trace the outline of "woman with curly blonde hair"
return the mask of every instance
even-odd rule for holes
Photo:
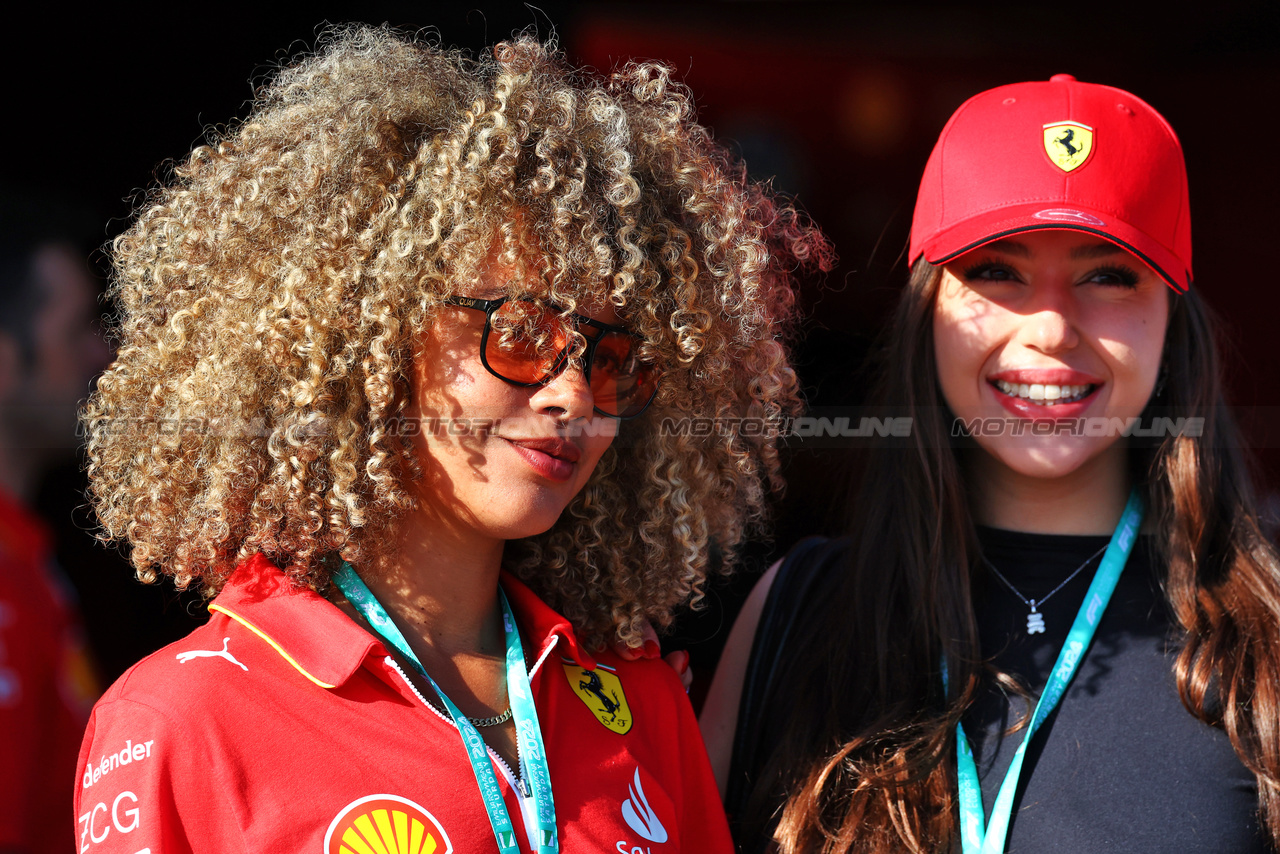
[[[736,544],[761,521],[779,468],[768,425],[796,408],[796,383],[780,339],[793,313],[789,276],[799,262],[828,266],[828,244],[789,207],[775,203],[693,119],[690,98],[659,64],[629,65],[604,81],[575,70],[534,38],[518,37],[477,60],[371,29],[339,31],[321,52],[279,72],[241,126],[193,152],[114,246],[120,351],[86,408],[93,499],[107,539],[128,542],[140,578],[167,576],[213,595],[210,624],[131,669],[98,704],[82,749],[77,794],[78,839],[96,851],[556,851],[729,850],[728,836],[696,726],[676,675],[661,661],[624,659],[608,647],[642,647],[645,623],[667,626],[673,606],[700,598],[714,546],[730,566]],[[688,428],[694,419],[717,419],[709,436]]]

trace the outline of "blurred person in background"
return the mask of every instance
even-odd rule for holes
[[[104,366],[109,352],[96,330],[98,288],[69,229],[32,214],[31,208],[6,199],[5,236],[0,248],[0,772],[0,852],[69,852],[74,844],[65,820],[72,806],[71,785],[80,735],[98,690],[70,587],[54,559],[52,534],[30,507],[44,471],[71,458],[77,445],[75,426],[77,405],[87,394],[92,377]],[[9,223],[20,210],[25,220]]]

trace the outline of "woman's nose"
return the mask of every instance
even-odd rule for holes
[[[1070,293],[1047,293],[1024,319],[1023,330],[1024,343],[1037,350],[1049,354],[1070,350],[1079,344],[1079,333],[1076,326],[1076,315]]]
[[[592,391],[581,364],[573,361],[549,382],[537,389],[531,398],[531,402],[538,411],[551,413],[567,420],[590,417],[594,410],[594,399]]]

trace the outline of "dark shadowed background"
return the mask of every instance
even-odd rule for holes
[[[864,390],[855,375],[906,272],[903,258],[917,180],[936,136],[949,114],[968,96],[995,85],[1065,73],[1133,91],[1161,111],[1178,131],[1186,150],[1193,204],[1197,287],[1227,323],[1231,396],[1268,489],[1280,483],[1280,363],[1271,347],[1280,299],[1270,256],[1280,179],[1280,3],[1234,3],[1179,13],[1183,5],[1148,3],[591,3],[550,0],[537,6],[473,1],[469,3],[314,3],[306,11],[205,4],[202,15],[148,14],[101,6],[81,15],[47,5],[37,26],[11,29],[4,64],[8,86],[3,184],[19,196],[35,194],[88,212],[101,243],[118,233],[167,158],[181,158],[211,127],[244,115],[254,85],[290,54],[312,46],[324,22],[362,21],[436,30],[440,43],[477,49],[527,26],[556,36],[571,59],[603,69],[628,58],[665,59],[695,94],[703,122],[745,155],[752,172],[796,199],[832,235],[842,259],[832,275],[802,283],[807,323],[797,357],[810,402],[817,408],[857,405]],[[107,681],[144,653],[186,631],[202,608],[192,597],[135,585],[122,561],[91,543],[87,514],[73,515],[83,478],[70,466],[47,479],[40,505],[58,524],[60,558],[80,591],[88,628]],[[699,675],[708,675],[733,612],[753,576],[775,553],[804,534],[832,530],[844,448],[793,444],[786,452],[790,489],[779,505],[775,539],[752,548],[752,565],[735,582],[714,587],[709,612],[682,622],[675,645],[692,645]],[[1273,520],[1280,505],[1269,490]]]

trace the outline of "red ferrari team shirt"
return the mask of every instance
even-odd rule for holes
[[[295,586],[260,555],[240,567],[211,605],[211,622],[133,667],[96,705],[79,756],[76,789],[76,849],[83,854],[175,854],[182,852],[303,852],[307,854],[442,854],[498,851],[458,730],[419,696],[385,647],[322,597]],[[661,660],[623,661],[606,651],[596,660],[580,646],[569,624],[512,577],[502,581],[526,641],[533,691],[546,745],[562,851],[620,854],[731,853],[732,844],[692,709],[674,672]],[[522,850],[530,850],[524,815],[534,815],[519,778],[490,753]]]
[[[0,851],[18,851],[33,854],[61,854],[72,849],[66,822],[72,799],[66,781],[73,768],[80,735],[98,691],[73,606],[63,595],[44,526],[10,496],[0,492]]]

